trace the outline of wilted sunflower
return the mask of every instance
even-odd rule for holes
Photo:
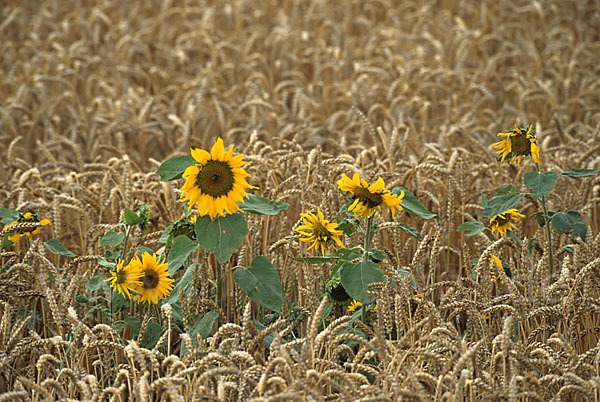
[[[243,161],[244,154],[233,156],[233,145],[225,152],[222,139],[218,138],[212,148],[210,153],[202,149],[191,149],[191,154],[197,163],[188,167],[182,176],[187,180],[181,189],[183,201],[187,201],[190,209],[196,204],[200,216],[210,215],[211,220],[218,215],[224,216],[226,212],[232,214],[239,210],[238,202],[244,202],[244,198],[247,197],[246,189],[255,187],[248,184],[244,178],[250,176],[242,167],[248,163]]]
[[[160,257],[145,252],[141,257],[136,257],[128,264],[143,274],[140,278],[140,284],[133,289],[140,295],[134,298],[140,303],[149,303],[157,304],[158,300],[168,296],[173,287],[172,283],[174,280],[168,276],[168,265],[166,262],[160,263]]]
[[[501,284],[504,284],[503,277],[503,275],[500,275],[499,271],[502,270],[502,273],[505,274],[503,266],[501,261],[497,256],[493,255],[491,255],[490,267],[490,271],[491,279],[493,282],[497,282],[497,279],[499,279]]]
[[[312,245],[307,249],[308,251],[314,247],[317,252],[320,247],[323,257],[327,251],[328,253],[328,246],[332,246],[335,250],[336,246],[343,247],[341,240],[337,237],[343,234],[342,230],[337,230],[338,224],[325,219],[323,214],[318,208],[317,212],[318,216],[311,212],[301,213],[300,215],[303,219],[304,224],[295,229],[295,231],[307,237],[298,239],[303,242],[312,242]],[[302,231],[303,230],[311,231],[309,232],[311,233]]]
[[[28,212],[24,214],[20,214],[18,220],[11,223],[6,226],[7,227],[21,223],[29,222],[34,223],[38,222],[43,226],[51,225],[51,222],[47,219],[40,219],[38,214],[33,214]],[[6,237],[13,243],[18,243],[21,237],[19,232]],[[28,238],[30,242],[32,240],[32,236],[40,233],[40,227],[37,227],[36,229],[30,232],[23,232]]]
[[[120,260],[115,271],[111,271],[111,277],[105,280],[105,282],[111,282],[110,286],[127,298],[131,298],[130,292],[142,284],[140,280],[143,275],[144,275],[137,264],[129,264],[124,267],[124,261]]]
[[[362,306],[362,303],[353,299],[351,303],[347,308],[348,313],[349,312],[353,312],[355,311]]]
[[[523,217],[525,217],[525,215],[518,213],[517,209],[513,208],[496,215],[491,218],[490,222],[492,233],[496,235],[496,237],[505,235],[507,231],[512,231],[516,227],[512,224],[511,220],[518,220]]]
[[[491,145],[492,148],[500,149],[495,154],[502,154],[501,162],[503,162],[507,156],[512,158],[510,161],[511,165],[516,158],[520,168],[520,161],[523,156],[531,156],[536,164],[541,165],[539,158],[539,148],[536,142],[535,129],[532,123],[525,133],[525,129],[515,126],[515,128],[505,133],[498,133],[497,135],[505,138],[505,139]]]
[[[381,211],[382,204],[387,207],[394,219],[395,215],[395,210],[404,210],[400,205],[404,196],[404,192],[398,195],[392,194],[389,190],[385,188],[385,184],[382,178],[378,178],[373,184],[369,185],[365,180],[360,178],[358,173],[355,173],[352,179],[342,173],[342,179],[337,181],[339,187],[342,191],[346,191],[353,194],[354,202],[348,207],[348,211],[354,212],[358,216],[365,218],[371,216],[375,210]]]

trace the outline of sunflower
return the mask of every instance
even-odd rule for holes
[[[496,237],[505,235],[507,231],[512,231],[516,227],[512,224],[511,220],[518,220],[523,217],[525,217],[525,215],[518,213],[517,209],[513,208],[505,211],[499,214],[493,216],[490,220],[490,224],[492,227],[492,233],[496,235]]]
[[[105,280],[105,282],[111,282],[111,288],[115,289],[125,297],[131,298],[130,292],[131,292],[143,283],[140,280],[143,275],[142,271],[139,270],[139,266],[131,263],[124,267],[123,268],[124,262],[120,260],[115,271],[111,271],[111,277]]]
[[[524,128],[520,128],[515,125],[515,128],[505,133],[498,133],[497,135],[501,137],[505,137],[505,139],[491,145],[492,148],[500,149],[495,154],[503,154],[500,161],[503,162],[507,156],[512,158],[509,163],[513,163],[516,158],[520,168],[520,161],[523,156],[531,156],[536,164],[541,165],[539,157],[539,147],[537,146],[535,134],[535,129],[531,123],[526,132]]]
[[[212,148],[210,153],[202,149],[191,149],[191,155],[197,163],[188,167],[181,176],[186,178],[185,183],[181,189],[182,193],[181,198],[186,201],[191,209],[196,203],[200,216],[210,215],[211,220],[218,215],[225,216],[225,213],[233,214],[240,209],[237,203],[242,202],[248,196],[245,190],[249,188],[257,188],[248,184],[244,178],[251,176],[242,168],[245,164],[242,154],[233,156],[233,146],[225,151],[222,139],[218,138]]]
[[[29,212],[24,214],[20,214],[19,218],[15,221],[11,223],[6,226],[7,227],[21,223],[29,222],[34,223],[39,223],[43,226],[51,225],[51,222],[47,219],[40,219],[38,214],[33,214]],[[6,236],[12,243],[18,243],[21,237],[19,232],[14,234]],[[30,232],[23,232],[31,242],[32,236],[40,233],[40,227],[37,227],[36,229]]]
[[[318,216],[310,212],[299,214],[303,219],[304,224],[295,229],[295,231],[307,237],[298,239],[303,242],[312,242],[312,245],[307,249],[308,251],[314,247],[317,252],[320,247],[323,257],[327,251],[328,253],[328,246],[332,246],[332,248],[343,247],[341,240],[337,236],[343,235],[342,231],[337,229],[338,224],[325,219],[323,214],[319,208],[317,211]],[[309,230],[310,232],[305,232],[302,230]]]
[[[354,212],[356,216],[369,217],[373,214],[374,210],[381,211],[382,204],[387,207],[394,219],[395,215],[395,210],[404,210],[400,205],[404,196],[404,192],[398,195],[392,193],[385,188],[385,184],[382,178],[378,178],[373,184],[369,185],[364,179],[360,179],[359,174],[355,173],[352,179],[342,173],[342,179],[337,182],[340,190],[349,192],[353,194],[353,203],[348,207],[348,211]]]
[[[496,283],[498,278],[499,279],[501,284],[504,284],[503,277],[503,275],[500,275],[500,270],[502,270],[502,273],[505,274],[503,266],[501,261],[497,256],[493,255],[491,255],[492,260],[490,262],[490,270],[491,280]]]
[[[351,303],[347,308],[348,313],[349,312],[353,312],[355,311],[362,306],[362,303],[353,299]]]
[[[133,297],[140,303],[146,302],[156,304],[158,300],[168,296],[173,287],[172,283],[174,280],[168,276],[168,265],[166,262],[160,263],[160,257],[145,252],[141,257],[136,257],[128,264],[142,273],[140,280],[140,284],[132,289],[140,295]]]

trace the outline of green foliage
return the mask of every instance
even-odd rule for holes
[[[570,210],[566,213],[558,212],[552,216],[552,225],[555,230],[560,233],[568,233],[573,232],[573,239],[577,237],[584,241],[586,236],[587,230],[587,225],[583,220],[579,211],[574,210]]]
[[[390,225],[380,228],[377,229],[376,232],[386,229],[391,228],[399,228],[415,238],[420,241],[422,240],[422,237],[419,231],[411,226],[405,223],[398,223],[400,224]]]
[[[69,250],[57,239],[51,239],[43,244],[50,251],[55,254],[57,254],[72,258],[76,257],[77,255]]]
[[[502,213],[508,210],[516,207],[520,201],[524,196],[524,194],[518,193],[516,194],[512,193],[510,194],[506,194],[496,195],[489,200],[487,204],[484,208],[481,215],[485,218],[490,218],[494,216]]]
[[[241,245],[246,235],[247,229],[247,224],[245,218],[241,215],[236,213],[224,217],[218,216],[211,220],[209,215],[197,218],[195,227],[196,237],[199,243],[202,248],[215,254],[218,262],[222,263],[226,262]]]
[[[9,224],[18,220],[20,216],[20,214],[18,211],[10,209],[1,208],[0,213],[1,223],[5,225]]]
[[[108,284],[109,283],[104,280],[108,278],[103,274],[99,274],[89,279],[85,286],[90,291],[95,291],[100,289]]]
[[[213,328],[213,327],[219,316],[219,313],[215,311],[208,311],[201,319],[197,319],[195,323],[191,327],[188,331],[194,345],[196,341],[196,334],[200,334],[202,338],[207,338],[210,334]]]
[[[137,338],[138,335],[141,327],[141,321],[138,317],[132,316],[128,316],[130,317],[125,318],[124,323],[132,327],[133,331],[131,339],[132,338],[133,339]]]
[[[155,322],[150,322],[147,327],[141,345],[144,348],[149,348],[147,349],[153,348],[156,343],[160,338],[162,334],[162,329],[160,325]]]
[[[280,313],[283,297],[281,284],[278,272],[268,259],[262,256],[257,256],[252,261],[251,265],[245,269],[239,269],[234,272],[234,279],[243,291],[247,294],[250,299],[268,309]]]
[[[141,219],[139,215],[133,211],[125,207],[124,211],[124,215],[125,223],[128,225],[132,226],[140,223]]]
[[[101,241],[101,247],[106,247],[110,246],[115,247],[122,243],[125,237],[125,234],[121,232],[109,231],[107,232],[106,232]]]
[[[289,203],[283,203],[272,201],[262,197],[252,194],[248,194],[248,198],[245,199],[245,203],[238,203],[239,208],[243,211],[259,215],[275,215],[289,207]]]
[[[171,277],[183,266],[186,260],[192,252],[193,252],[197,249],[199,245],[195,242],[189,239],[187,236],[182,235],[178,236],[173,240],[172,245],[168,254],[168,270]]]
[[[466,222],[458,226],[459,227],[455,230],[458,231],[468,231],[470,232],[464,235],[468,237],[476,235],[484,231],[486,226],[482,223],[477,221],[472,221],[474,222]]]
[[[156,173],[161,177],[162,181],[168,181],[177,179],[181,178],[185,170],[188,167],[197,163],[194,158],[190,155],[183,155],[185,156],[180,156],[169,159],[162,163]]]
[[[524,185],[528,188],[535,199],[541,198],[543,196],[549,193],[553,188],[556,183],[558,176],[555,172],[529,172],[524,175]]]
[[[192,282],[194,269],[201,265],[197,263],[193,263],[188,266],[185,271],[182,277],[177,280],[173,289],[167,299],[166,302],[170,304],[173,304],[179,301],[179,292],[182,291],[187,294],[187,292]]]
[[[340,274],[341,282],[348,294],[354,299],[363,303],[367,303],[373,301],[374,297],[366,295],[366,291],[369,284],[382,281],[384,276],[383,271],[379,265],[366,259],[357,263],[346,263],[341,267]]]
[[[441,219],[438,215],[430,212],[424,207],[410,191],[403,187],[397,187],[391,190],[392,194],[399,194],[404,190],[404,196],[401,204],[402,208],[413,215],[417,216],[423,219],[433,219],[431,218]]]
[[[600,172],[600,169],[582,169],[572,168],[570,171],[561,173],[560,176],[563,176],[573,178],[580,178],[591,177],[595,175],[599,172]]]

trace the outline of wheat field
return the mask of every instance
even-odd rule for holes
[[[535,124],[543,170],[600,169],[600,3],[594,0],[439,0],[267,1],[229,0],[223,1],[7,0],[0,6],[0,209],[37,213],[51,222],[29,244],[24,238],[0,252],[0,400],[165,401],[330,401],[498,401],[600,401],[600,175],[574,179],[562,176],[544,200],[552,211],[579,210],[588,230],[584,242],[553,230],[549,249],[545,229],[526,217],[515,224],[516,241],[482,232],[471,237],[456,228],[467,222],[490,222],[483,217],[482,193],[488,199],[509,183],[521,191],[525,174],[535,168],[531,158],[514,165],[498,162],[492,147],[499,133],[516,125]],[[108,271],[99,261],[107,255],[104,239],[109,231],[121,232],[124,210],[149,205],[148,230],[133,229],[128,237],[130,258],[140,246],[164,254],[163,230],[183,216],[182,179],[166,182],[155,172],[168,159],[189,154],[191,148],[208,149],[218,137],[244,156],[252,193],[290,207],[275,216],[245,214],[249,233],[226,264],[198,248],[188,290],[177,292],[177,303],[114,306],[110,287],[94,288],[89,280]],[[405,212],[394,219],[420,231],[420,240],[394,227],[377,233],[372,242],[385,254],[384,281],[369,286],[377,311],[357,317],[332,300],[325,288],[334,264],[310,264],[298,259],[312,255],[298,238],[299,213],[318,209],[333,218],[348,199],[335,182],[357,172],[371,182],[381,176],[389,188],[404,186],[438,219],[423,219]],[[250,299],[233,278],[235,269],[249,266],[255,256],[266,256],[277,269],[283,294],[281,312],[269,311]],[[501,255],[512,273],[495,277],[487,266],[492,254]],[[518,210],[528,217],[539,210],[539,200],[525,195]],[[190,331],[210,311],[219,316],[202,334]],[[35,230],[41,224],[25,223],[2,229],[1,235]],[[75,255],[55,254],[46,245],[55,238]],[[376,214],[375,224],[392,226],[388,214]],[[182,282],[183,270],[173,277]]]

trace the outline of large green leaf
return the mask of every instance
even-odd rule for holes
[[[63,255],[67,257],[73,258],[77,256],[76,254],[69,250],[57,239],[50,239],[50,240],[44,243],[44,246],[53,253],[56,254]]]
[[[196,236],[199,243],[205,250],[210,251],[214,253],[219,263],[225,263],[241,245],[247,233],[247,224],[245,218],[241,215],[236,213],[224,217],[218,216],[212,220],[208,215],[198,218],[195,226]]]
[[[132,226],[137,224],[141,222],[141,219],[139,215],[135,212],[125,207],[124,212],[124,216],[126,224]]]
[[[489,200],[486,206],[483,210],[481,215],[486,218],[490,218],[494,216],[516,207],[520,201],[524,196],[524,194],[519,193],[515,194],[510,194],[496,195]]]
[[[210,334],[214,325],[215,321],[218,319],[219,313],[215,311],[209,311],[200,319],[195,322],[191,327],[188,332],[194,343],[196,339],[196,334],[199,333],[202,338],[207,338]]]
[[[192,252],[193,252],[197,249],[199,245],[195,242],[189,239],[187,236],[182,235],[176,237],[172,243],[168,256],[168,272],[171,277],[183,266],[186,260]]]
[[[441,219],[439,216],[428,211],[417,199],[410,191],[403,187],[397,187],[391,190],[392,194],[399,194],[404,190],[404,195],[401,205],[403,209],[412,214],[424,219],[433,219],[431,218]]]
[[[163,331],[161,327],[158,323],[154,322],[149,322],[141,344],[142,347],[148,349],[152,348],[160,338]]]
[[[464,235],[468,237],[473,236],[482,232],[485,230],[485,226],[483,223],[476,221],[473,222],[466,222],[458,226],[459,227],[455,230],[458,231],[468,231],[470,232]]]
[[[599,171],[600,173],[600,169],[581,169],[573,168],[568,172],[562,172],[559,176],[564,176],[572,178],[581,178],[590,177],[596,175]]]
[[[266,308],[274,311],[280,313],[283,299],[282,292],[282,288],[278,272],[268,259],[262,256],[256,256],[253,260],[250,266],[245,269],[239,269],[234,272],[234,278],[239,286],[248,296],[252,300]]]
[[[14,222],[17,221],[20,215],[18,211],[10,209],[8,209],[0,208],[0,213],[1,223],[6,225]]]
[[[524,175],[524,184],[531,192],[533,196],[537,199],[549,193],[553,188],[557,181],[558,177],[557,173],[553,172],[529,172]]]
[[[342,284],[348,295],[354,299],[363,303],[367,303],[373,301],[374,297],[367,295],[366,291],[369,284],[383,281],[384,276],[382,268],[377,264],[367,260],[364,260],[357,263],[347,263],[340,269],[340,276]]]
[[[106,285],[108,285],[108,282],[105,282],[106,276],[103,274],[99,274],[89,279],[85,286],[86,286],[87,289],[91,291],[95,291],[100,289]]]
[[[180,156],[169,159],[162,163],[156,173],[161,177],[162,181],[168,181],[181,178],[186,168],[197,163],[194,158],[190,155],[183,155],[185,156]]]
[[[269,200],[265,198],[252,194],[248,194],[248,197],[243,204],[242,202],[238,203],[239,208],[244,211],[259,215],[275,215],[280,212],[288,208],[290,204],[286,203],[282,203]]]
[[[551,220],[553,228],[560,233],[568,233],[573,231],[573,237],[578,237],[585,241],[587,230],[587,225],[583,220],[579,211],[574,210],[570,210],[565,213],[559,212],[553,215]]]
[[[385,226],[377,229],[376,232],[387,229],[392,228],[399,228],[403,230],[418,240],[422,240],[422,237],[419,231],[411,226],[405,223],[400,223],[398,224]]]
[[[178,279],[175,283],[175,287],[171,292],[166,301],[167,303],[172,304],[176,303],[179,299],[179,292],[182,291],[187,294],[187,292],[192,282],[193,278],[193,274],[195,267],[201,265],[197,263],[193,263],[188,266],[185,271],[182,277]]]
[[[121,232],[109,231],[107,232],[106,232],[101,241],[101,247],[105,247],[110,246],[115,247],[119,245],[124,240],[125,234]]]

